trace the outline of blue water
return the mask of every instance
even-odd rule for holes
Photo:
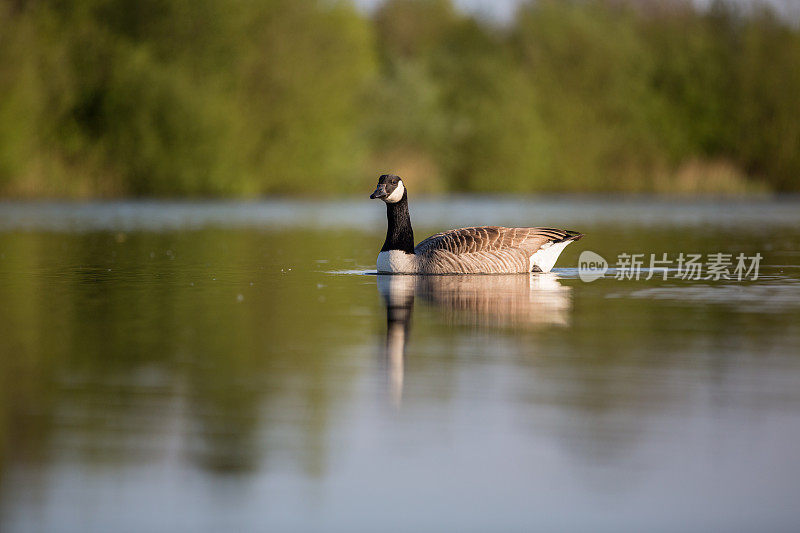
[[[568,247],[550,275],[413,277],[374,275],[374,261],[385,230],[382,206],[365,200],[244,203],[0,203],[0,531],[210,531],[798,531],[800,523],[800,283],[800,203],[795,199],[726,202],[604,198],[458,198],[411,201],[417,241],[442,228],[481,224],[560,226],[584,232],[587,237]],[[688,280],[671,270],[667,279],[617,279],[619,253],[682,253],[762,254],[758,280]],[[578,255],[589,249],[611,262],[607,275],[588,284],[578,275]]]

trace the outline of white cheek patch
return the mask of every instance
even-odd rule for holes
[[[402,199],[405,189],[402,180],[399,180],[396,189],[388,196],[383,200],[387,203],[394,203],[398,202]]]

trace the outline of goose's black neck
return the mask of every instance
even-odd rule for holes
[[[400,250],[410,254],[414,254],[414,244],[413,231],[411,226],[408,205],[407,192],[404,191],[402,199],[394,203],[387,203],[387,213],[388,225],[386,239],[381,251]]]

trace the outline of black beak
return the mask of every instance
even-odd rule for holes
[[[370,199],[380,199],[384,198],[388,196],[385,189],[385,184],[379,184],[374,192],[370,195]]]

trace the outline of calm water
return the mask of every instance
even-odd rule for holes
[[[553,225],[584,231],[587,238],[567,248],[552,275],[427,278],[369,275],[385,231],[382,206],[367,199],[333,203],[83,204],[0,204],[0,528],[3,532],[210,531],[799,531],[800,520],[800,202],[793,200],[739,203],[548,199],[512,200],[458,198],[450,202],[412,202],[417,241],[436,230],[470,224]],[[754,281],[661,279],[616,280],[614,270],[591,284],[580,280],[575,266],[582,250],[592,250],[615,263],[618,253],[761,253],[760,278]]]

